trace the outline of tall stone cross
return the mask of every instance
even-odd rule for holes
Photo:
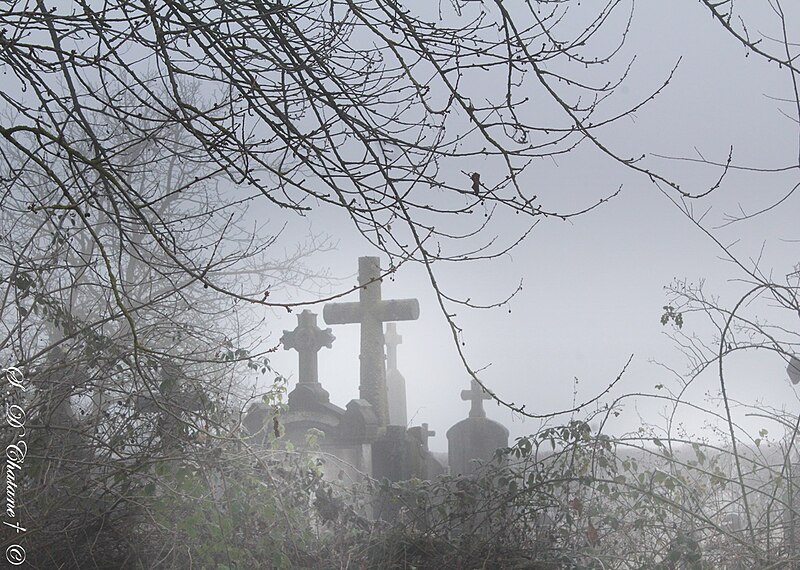
[[[360,397],[370,402],[381,426],[387,426],[389,421],[384,352],[383,322],[407,320],[416,320],[419,316],[419,305],[417,299],[383,300],[381,296],[381,280],[380,259],[376,257],[359,257],[359,302],[325,304],[323,312],[324,319],[327,324],[344,324],[357,323],[361,325],[360,336]]]
[[[402,336],[397,333],[396,327],[395,323],[387,323],[385,335],[386,357],[386,366],[387,370],[397,370],[397,346],[402,343]]]
[[[402,337],[397,332],[395,323],[391,322],[386,324],[385,338],[386,354],[386,376],[389,412],[389,424],[406,426],[408,422],[407,415],[406,383],[404,377],[397,368],[397,347],[402,341]]]
[[[475,379],[471,379],[471,390],[462,390],[461,395],[461,399],[467,401],[471,401],[471,409],[469,413],[469,418],[483,418],[487,416],[483,407],[483,401],[492,399],[491,395],[486,392]]]
[[[294,349],[299,353],[299,374],[298,381],[302,384],[319,384],[317,353],[323,347],[331,348],[334,337],[330,329],[320,329],[317,325],[317,315],[307,310],[297,315],[298,325],[292,332],[284,330],[281,340],[285,350]]]

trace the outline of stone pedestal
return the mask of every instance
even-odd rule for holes
[[[329,403],[329,393],[322,387],[321,383],[298,383],[294,390],[288,394],[287,400],[290,409],[302,409],[312,407],[318,404],[325,404]]]

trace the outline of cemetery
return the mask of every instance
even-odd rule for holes
[[[397,347],[403,339],[397,332],[396,321],[419,319],[420,309],[416,299],[382,300],[380,258],[360,257],[359,264],[359,303],[334,303],[325,305],[323,313],[327,325],[359,324],[361,328],[359,397],[340,407],[329,401],[329,395],[320,381],[317,354],[322,348],[332,348],[335,338],[331,328],[321,329],[317,323],[317,315],[306,309],[297,316],[298,326],[292,331],[284,331],[281,341],[284,348],[298,351],[298,383],[288,395],[288,412],[280,416],[284,437],[300,450],[304,447],[309,429],[317,430],[320,450],[341,460],[334,469],[342,468],[346,473],[328,473],[329,478],[357,481],[360,473],[375,478],[398,482],[414,479],[430,480],[446,472],[456,475],[465,475],[476,471],[480,464],[490,462],[498,451],[508,447],[508,429],[486,417],[482,402],[492,397],[473,379],[470,390],[463,390],[460,397],[471,405],[468,417],[447,430],[449,449],[447,460],[444,464],[430,453],[427,442],[432,433],[427,422],[417,426],[407,426],[405,382],[398,366]],[[272,419],[276,414],[262,402],[250,407],[244,423],[253,438],[261,438],[262,445],[269,442],[272,435]]]
[[[0,567],[49,570],[800,570],[800,233],[800,1],[526,0],[79,0],[12,0],[0,4],[0,436],[2,493]]]

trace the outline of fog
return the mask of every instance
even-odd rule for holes
[[[781,200],[796,184],[796,171],[764,173],[729,170],[719,188],[689,205],[718,244],[692,221],[645,176],[625,171],[586,143],[567,155],[537,160],[523,173],[523,186],[534,189],[544,207],[560,211],[581,209],[622,187],[620,194],[595,210],[567,221],[544,217],[524,242],[502,258],[485,262],[433,265],[441,286],[452,295],[488,304],[504,299],[522,280],[523,288],[506,307],[457,311],[467,356],[482,382],[504,400],[526,406],[526,412],[542,415],[567,409],[598,396],[621,372],[630,355],[634,357],[618,384],[600,400],[600,405],[628,393],[662,394],[681,389],[678,375],[690,372],[691,362],[670,335],[679,331],[659,321],[670,298],[665,287],[679,280],[700,284],[729,308],[748,290],[746,272],[731,261],[720,245],[729,246],[740,261],[780,280],[796,265],[798,196],[790,195],[779,206],[753,218],[725,225],[730,216],[756,212]],[[677,62],[677,70],[661,94],[605,133],[602,141],[617,151],[647,155],[649,165],[679,181],[688,192],[699,193],[712,187],[722,170],[680,159],[704,159],[724,164],[732,148],[733,164],[768,169],[795,164],[798,150],[796,114],[791,103],[792,83],[777,65],[749,56],[696,3],[637,2],[623,53],[635,58],[623,92],[633,100],[656,88]],[[470,383],[423,267],[406,264],[383,286],[384,298],[419,298],[421,319],[397,324],[404,343],[398,349],[399,368],[406,380],[410,423],[428,422],[437,434],[431,441],[432,450],[446,451],[445,430],[468,414],[469,404],[458,397]],[[725,376],[730,398],[745,404],[761,403],[791,412],[800,408],[795,388],[787,381],[785,356],[747,351],[726,358]],[[378,254],[340,213],[320,206],[301,219],[290,219],[289,234],[299,237],[310,231],[330,234],[338,245],[335,251],[315,256],[311,262],[343,280],[332,284],[331,291],[340,292],[356,284],[357,257]],[[321,382],[341,406],[358,394],[358,326],[332,326],[336,342],[319,353]],[[623,413],[603,427],[612,433],[626,433],[645,423],[664,426],[672,406],[643,396],[623,400]],[[710,369],[693,380],[682,398],[718,410],[719,377]],[[470,186],[464,171],[480,171],[484,179],[491,178],[493,163],[453,161],[441,165],[441,175],[449,184]],[[523,418],[503,407],[488,404],[488,414],[511,429],[512,438],[537,431],[542,421]],[[715,330],[701,313],[686,314],[681,332],[714,343]],[[265,319],[269,341],[276,344],[283,329],[294,329],[296,316],[277,310]],[[797,330],[796,317],[764,304],[752,311],[767,321]],[[296,353],[278,351],[270,359],[294,384],[297,364]],[[709,417],[684,409],[677,417],[691,433],[702,434]],[[524,231],[526,220],[507,214],[501,226],[515,236]],[[742,419],[753,430],[762,429],[763,420]],[[584,417],[587,410],[559,417]],[[310,308],[321,315],[321,304]]]
[[[796,566],[800,553],[798,452],[800,367],[798,217],[800,154],[799,5],[785,0],[672,2],[645,0],[405,3],[380,1],[152,2],[5,2],[0,12],[0,286],[0,305],[5,499],[3,551],[10,565],[43,568],[722,568],[734,570]],[[403,342],[385,360],[382,327],[392,320]]]

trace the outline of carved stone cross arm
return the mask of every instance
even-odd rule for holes
[[[333,303],[325,305],[323,313],[326,324],[343,324],[362,323],[365,317],[371,317],[374,321],[381,322],[415,320],[419,318],[419,302],[415,299],[398,299],[394,300],[381,300],[372,307],[366,309],[363,302],[355,302]]]

